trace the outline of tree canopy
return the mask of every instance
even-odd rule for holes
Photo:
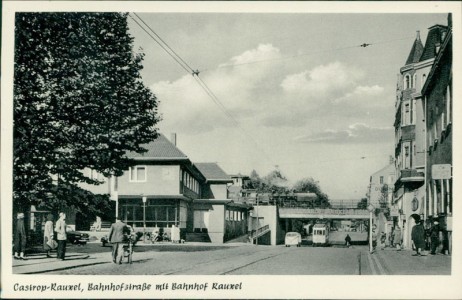
[[[327,194],[323,193],[319,185],[319,182],[314,180],[313,178],[304,178],[295,183],[294,187],[293,188],[295,192],[306,192],[313,193],[317,195],[316,200],[315,200],[313,205],[316,207],[320,207],[324,208],[330,206],[329,201]]]
[[[103,200],[81,189],[79,183],[96,184],[101,183],[87,176],[82,170],[89,167],[105,176],[120,175],[132,162],[125,156],[128,151],[143,152],[141,145],[156,139],[156,125],[159,120],[156,96],[143,84],[140,72],[144,55],[133,51],[133,38],[128,34],[127,14],[119,13],[17,13],[15,22],[14,109],[14,162],[13,167],[14,203],[17,208],[26,209],[29,205],[59,206],[70,205],[82,211],[102,210],[106,207]]]
[[[319,185],[319,183],[312,178],[305,178],[298,181],[292,186],[285,176],[277,169],[272,171],[262,178],[258,174],[254,169],[249,176],[250,178],[252,187],[256,189],[257,193],[268,193],[282,195],[280,194],[303,193],[315,193],[317,197],[315,201],[311,204],[315,207],[321,207],[323,208],[330,207],[329,199],[327,195],[323,193]]]

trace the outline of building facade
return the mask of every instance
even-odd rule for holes
[[[427,196],[424,207],[423,214],[428,224],[438,220],[439,224],[441,246],[440,251],[444,253],[451,253],[452,247],[452,218],[453,212],[452,207],[453,199],[452,188],[453,190],[452,169],[453,160],[452,157],[452,148],[453,98],[452,65],[452,26],[451,15],[448,16],[448,27],[439,43],[435,45],[434,51],[436,56],[430,72],[422,90],[422,96],[425,102],[426,108],[426,179]]]
[[[93,178],[105,182],[100,185],[82,185],[82,187],[95,193],[108,194],[115,203],[115,215],[138,231],[143,231],[149,233],[156,231],[170,233],[172,226],[178,227],[182,239],[194,241],[204,241],[221,243],[247,233],[248,229],[248,216],[249,206],[234,204],[228,196],[227,185],[233,181],[216,163],[192,163],[184,153],[176,147],[176,135],[173,134],[170,140],[160,133],[158,138],[152,142],[142,147],[148,150],[143,154],[131,153],[127,154],[135,163],[119,177],[105,178],[91,170],[84,170]]]
[[[387,236],[391,233],[394,219],[393,203],[393,197],[394,185],[396,178],[396,172],[393,159],[391,157],[389,164],[373,174],[370,177],[368,196],[369,203],[373,205],[376,209],[376,224],[378,232],[383,232],[387,234]]]
[[[447,31],[447,26],[436,25],[429,28],[425,46],[421,43],[419,31],[413,44],[405,64],[400,70],[398,77],[395,107],[395,165],[397,178],[394,184],[394,194],[392,208],[394,212],[398,211],[399,215],[394,217],[395,225],[401,227],[403,234],[403,245],[407,248],[411,248],[411,230],[417,220],[423,219],[426,200],[425,174],[426,166],[426,107],[421,92],[422,88],[426,81],[436,55],[435,49],[440,45]]]

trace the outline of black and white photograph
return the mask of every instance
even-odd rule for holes
[[[461,205],[457,200],[458,146],[460,106],[454,99],[462,96],[456,82],[461,76],[460,58],[452,52],[461,49],[461,2],[265,2],[49,1],[4,1],[2,16],[1,148],[2,274],[2,298],[246,298],[461,299],[460,215]]]

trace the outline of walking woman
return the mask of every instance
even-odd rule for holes
[[[58,246],[57,253],[57,258],[64,261],[65,257],[66,243],[67,238],[66,229],[66,225],[65,220],[66,216],[64,212],[60,212],[59,216],[60,216],[58,221],[56,223],[55,230],[57,233]]]
[[[51,213],[47,215],[47,220],[45,224],[44,233],[44,241],[43,246],[46,252],[47,252],[46,256],[51,258],[51,250],[54,250],[56,247],[56,242],[54,241],[53,220],[53,216]]]

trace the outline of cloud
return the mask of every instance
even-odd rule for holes
[[[324,130],[326,131],[311,134],[297,137],[294,140],[298,142],[307,143],[330,143],[334,144],[341,143],[375,143],[388,142],[393,136],[393,127],[371,127],[361,123],[357,123],[349,126],[348,129],[342,130]]]
[[[372,104],[376,102],[371,101],[371,97],[376,97],[382,94],[384,90],[384,88],[378,85],[369,86],[365,86],[359,85],[351,92],[347,93],[343,96],[332,101],[337,104],[348,102],[352,103],[353,102],[366,102],[363,104]]]
[[[350,124],[371,113],[376,113],[370,107],[375,105],[371,99],[378,96],[383,92],[383,88],[377,85],[364,85],[361,81],[364,77],[364,72],[356,67],[338,61],[315,66],[302,70],[300,65],[293,65],[281,60],[284,56],[279,49],[270,44],[260,44],[254,48],[247,50],[223,63],[219,67],[202,72],[199,76],[213,92],[213,96],[204,91],[199,84],[196,77],[186,75],[173,81],[161,81],[150,86],[160,101],[159,111],[164,119],[159,125],[160,130],[181,132],[194,134],[211,131],[215,129],[236,126],[234,119],[242,126],[286,127],[301,128],[312,122],[327,124],[343,118],[344,123]],[[220,106],[225,106],[225,113]],[[233,120],[226,115],[231,115]]]
[[[254,49],[248,50],[239,55],[233,57],[216,69],[201,73],[199,76],[212,92],[213,96],[202,89],[196,78],[190,75],[186,75],[174,81],[163,81],[153,84],[151,88],[160,101],[159,111],[163,114],[163,120],[159,125],[160,129],[167,128],[190,133],[196,133],[213,130],[218,127],[232,126],[235,122],[225,115],[231,114],[235,120],[252,117],[261,110],[259,95],[256,95],[255,88],[271,80],[272,74],[267,64],[254,64],[242,65],[238,68],[226,67],[231,65],[245,64],[259,60],[276,59],[280,57],[279,50],[270,44],[260,44]],[[222,104],[226,109],[226,113],[220,108]]]
[[[328,97],[338,94],[343,94],[352,89],[357,81],[363,77],[363,72],[355,68],[339,62],[333,62],[333,63],[318,66],[310,70],[306,70],[302,72],[288,75],[281,83],[281,87],[285,92],[298,94],[302,93],[306,95],[314,96],[315,98]]]

